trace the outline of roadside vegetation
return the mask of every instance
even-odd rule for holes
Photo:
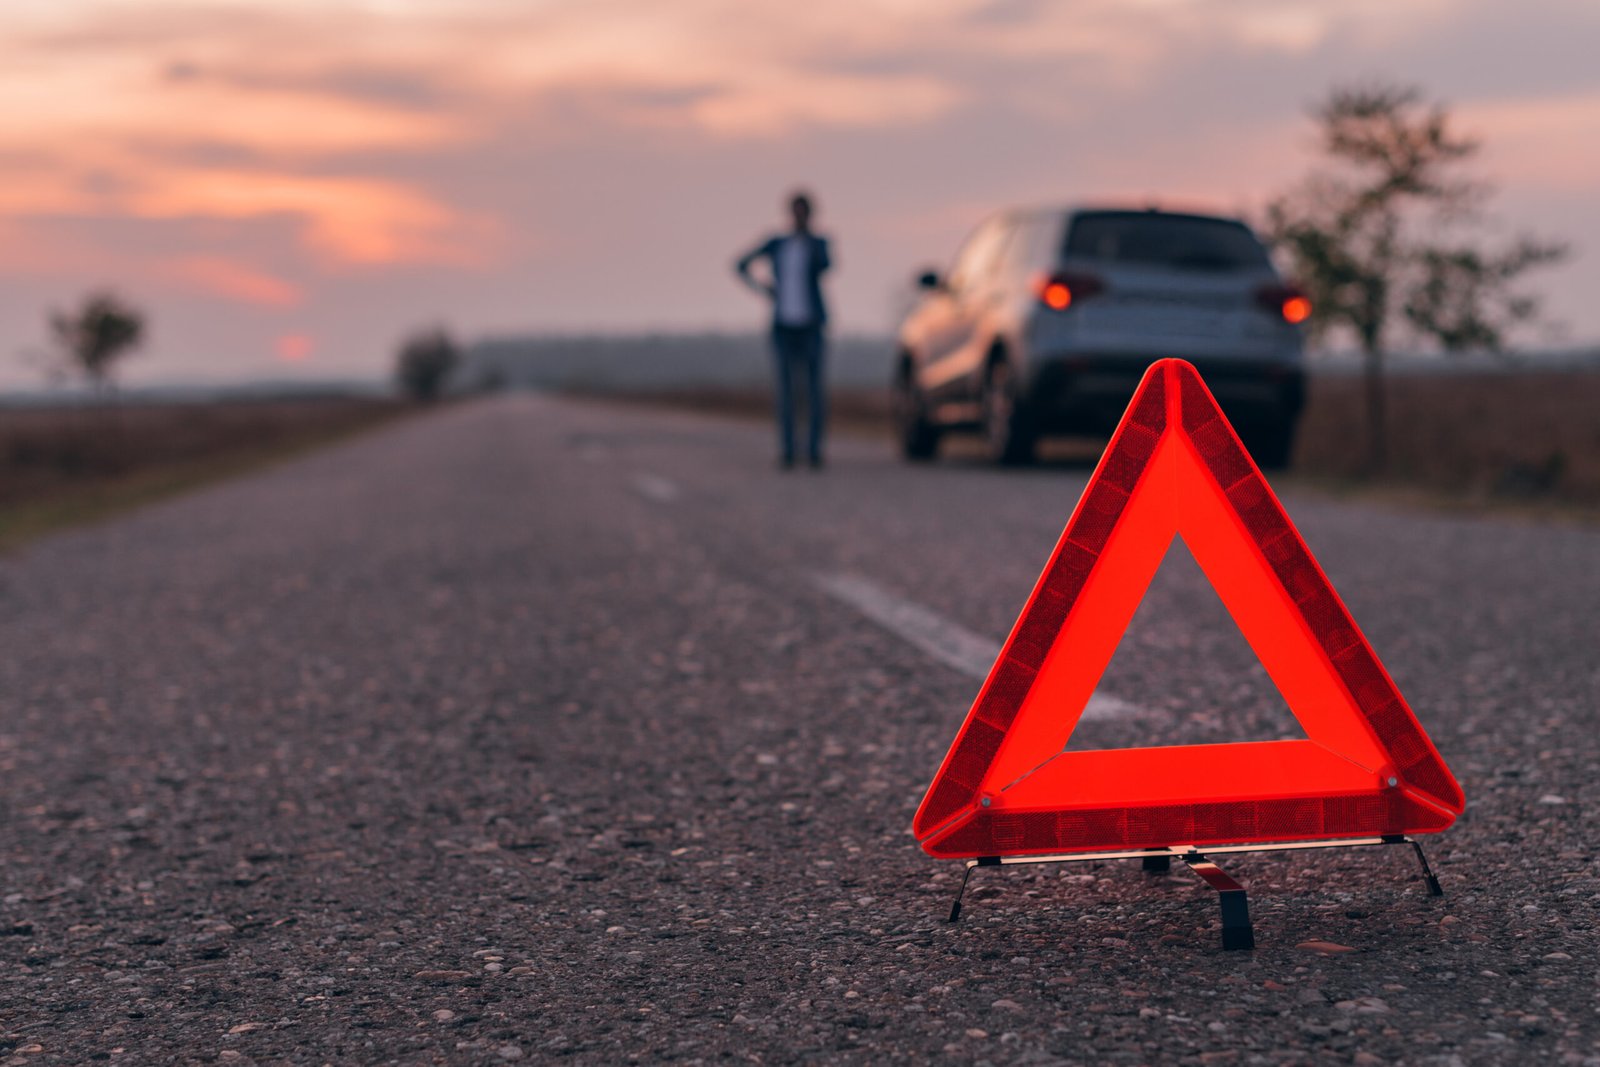
[[[1375,480],[1366,473],[1364,455],[1351,441],[1362,422],[1366,401],[1363,382],[1355,375],[1315,376],[1295,458],[1294,472],[1335,488],[1422,489],[1443,502],[1592,509],[1600,508],[1600,389],[1600,371],[1520,371],[1389,376],[1386,385],[1390,424],[1384,477]]]
[[[1292,275],[1311,300],[1310,338],[1353,340],[1363,355],[1363,404],[1353,414],[1365,428],[1359,450],[1364,474],[1385,474],[1399,415],[1389,411],[1385,356],[1397,333],[1449,353],[1504,350],[1509,330],[1535,319],[1540,302],[1519,285],[1527,271],[1560,262],[1570,253],[1566,245],[1523,233],[1499,245],[1486,236],[1483,206],[1492,188],[1463,170],[1479,150],[1479,142],[1455,129],[1447,109],[1411,86],[1376,85],[1335,88],[1313,111],[1323,157],[1318,170],[1267,208],[1267,235],[1289,261]]]
[[[114,387],[114,373],[118,365],[143,343],[145,332],[145,315],[111,291],[98,291],[88,295],[76,309],[54,312],[48,317],[53,350],[47,355],[46,372],[53,379],[80,375],[101,395]]]
[[[438,400],[443,394],[447,383],[461,361],[460,348],[448,332],[440,326],[416,331],[403,341],[397,353],[395,375],[397,384],[404,394],[419,402],[430,403]]]
[[[87,407],[0,409],[0,552],[11,550],[37,537],[71,525],[104,519],[126,510],[278,462],[385,423],[415,408],[395,400],[342,396],[288,399],[219,401],[181,404],[105,403]]]
[[[115,371],[140,345],[147,331],[145,314],[110,291],[97,291],[69,310],[52,312],[46,321],[52,348],[40,367],[51,381],[81,380],[91,387],[92,399],[84,404],[0,408],[0,552],[10,551],[40,536],[70,526],[112,517],[118,513],[297,456],[388,422],[440,399],[460,359],[459,347],[442,327],[416,331],[399,344],[395,357],[395,382],[402,396],[391,398],[335,394],[266,399],[225,399],[201,402],[151,403],[131,400],[117,392]]]

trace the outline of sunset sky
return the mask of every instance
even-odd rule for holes
[[[95,286],[110,286],[150,311],[148,350],[128,365],[130,381],[369,375],[387,371],[396,339],[411,327],[442,321],[466,339],[503,332],[754,327],[762,311],[728,276],[732,255],[777,221],[780,196],[798,182],[817,191],[820,226],[838,242],[832,292],[841,328],[884,332],[913,267],[946,258],[966,229],[997,205],[1114,198],[1251,210],[1305,173],[1315,158],[1306,107],[1336,81],[1410,80],[1455,106],[1462,128],[1485,138],[1478,170],[1501,187],[1492,209],[1507,225],[1573,241],[1575,258],[1538,279],[1564,332],[1533,340],[1597,341],[1600,331],[1600,5],[1590,0],[1249,0],[811,0],[790,4],[735,0],[5,0],[0,18],[0,385],[36,381],[23,356],[45,344],[45,314]]]

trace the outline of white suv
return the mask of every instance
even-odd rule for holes
[[[1257,236],[1235,219],[1158,210],[1012,210],[986,220],[964,243],[947,275],[925,272],[917,281],[925,294],[900,327],[894,386],[896,424],[903,453],[908,459],[931,459],[946,431],[980,430],[999,463],[1028,463],[1041,435],[1101,434],[1113,429],[1149,362],[1177,356],[1196,365],[1256,460],[1265,469],[1287,465],[1304,396],[1301,325],[1312,310],[1304,295],[1282,280]]]

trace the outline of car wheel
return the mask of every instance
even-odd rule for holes
[[[904,366],[898,374],[892,396],[894,422],[903,458],[913,461],[925,461],[936,457],[940,436],[939,428],[929,419],[925,400],[916,384],[914,374],[909,366]]]
[[[1257,466],[1264,471],[1280,471],[1288,468],[1291,460],[1296,426],[1293,420],[1276,420],[1242,428],[1241,437]]]
[[[1007,362],[997,361],[990,369],[986,378],[984,393],[984,433],[991,459],[1003,465],[1027,465],[1035,459],[1037,436],[1025,404],[1019,396],[1014,374]]]

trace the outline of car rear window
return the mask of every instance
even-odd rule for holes
[[[1106,262],[1168,266],[1177,269],[1222,271],[1270,266],[1266,251],[1249,229],[1240,223],[1218,219],[1150,213],[1096,213],[1077,216],[1070,229],[1065,249],[1065,256]]]

